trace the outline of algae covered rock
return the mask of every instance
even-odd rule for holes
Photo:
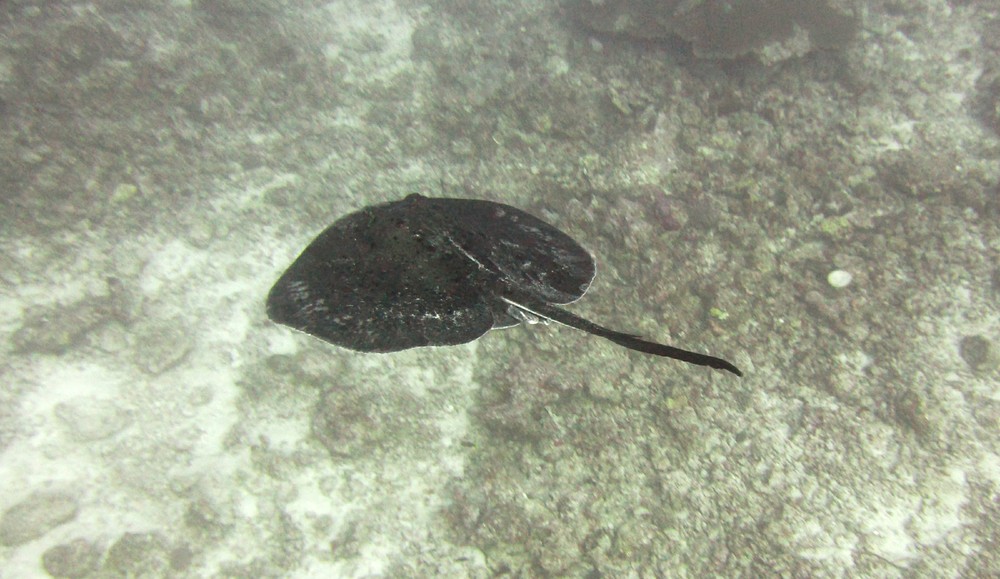
[[[93,543],[83,538],[78,538],[69,542],[56,545],[45,551],[42,556],[42,565],[46,572],[53,577],[62,577],[71,578],[86,577],[96,571],[99,565],[102,553],[99,547]]]
[[[72,520],[76,517],[79,508],[75,497],[68,493],[60,491],[41,491],[35,493],[8,509],[0,518],[0,544],[7,546],[19,545],[40,537],[56,527]]]
[[[667,40],[679,38],[689,42],[698,57],[731,58],[753,53],[766,62],[774,62],[805,53],[815,48],[842,48],[853,39],[859,23],[852,0],[569,0],[568,7],[573,17],[585,27],[598,32],[620,35],[640,40]]]

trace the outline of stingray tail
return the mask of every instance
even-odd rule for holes
[[[558,307],[543,303],[519,303],[506,298],[501,298],[509,304],[538,316],[599,336],[629,349],[658,356],[672,358],[692,364],[727,371],[741,377],[743,372],[731,363],[723,359],[646,340],[638,336],[606,328]]]

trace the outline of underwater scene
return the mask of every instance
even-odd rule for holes
[[[0,578],[825,578],[1000,577],[1000,1],[978,0],[1,0],[0,22]]]

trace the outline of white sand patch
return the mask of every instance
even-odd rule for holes
[[[879,556],[899,566],[905,566],[917,555],[914,541],[906,529],[913,515],[914,507],[899,500],[894,501],[882,500],[875,508],[859,513],[859,530],[867,536],[867,542],[869,549]]]
[[[344,80],[352,82],[384,81],[410,69],[411,36],[415,24],[405,13],[397,9],[393,2],[386,0],[377,0],[373,2],[355,0],[326,4],[325,11],[333,36],[339,40],[326,45],[325,52],[329,59],[340,59],[349,66]]]
[[[931,474],[923,486],[923,498],[918,516],[914,519],[911,528],[917,540],[924,546],[931,546],[947,539],[949,535],[958,530],[963,525],[962,509],[968,501],[968,488],[965,470],[957,467],[951,467],[945,472]]]
[[[175,286],[198,271],[204,268],[208,255],[205,251],[199,250],[178,239],[167,242],[151,255],[143,271],[140,288],[145,294],[156,294],[170,286]]]

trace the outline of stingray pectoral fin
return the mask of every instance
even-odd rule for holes
[[[723,359],[646,340],[638,336],[609,329],[587,320],[559,307],[530,300],[519,302],[503,297],[502,299],[511,305],[541,317],[600,336],[626,348],[645,353],[675,359],[689,363],[727,371],[741,377],[743,373],[733,364]]]

